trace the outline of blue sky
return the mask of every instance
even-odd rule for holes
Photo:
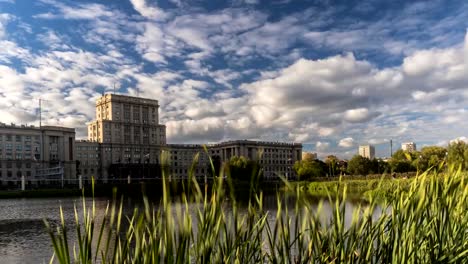
[[[468,85],[468,4],[463,1],[296,1],[280,0],[272,1],[250,0],[217,1],[149,0],[108,1],[0,0],[0,122],[38,124],[38,98],[44,99],[44,123],[76,127],[78,138],[86,138],[86,123],[94,118],[94,100],[104,92],[112,92],[115,86],[118,93],[149,97],[160,100],[161,122],[167,125],[168,141],[172,143],[203,143],[234,139],[248,139],[303,142],[305,150],[314,151],[320,155],[335,154],[346,159],[356,153],[358,144],[376,144],[378,156],[388,156],[390,138],[396,143],[414,141],[419,145],[444,145],[457,138],[466,140]]]

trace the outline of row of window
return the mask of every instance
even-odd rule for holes
[[[31,171],[27,170],[28,171],[16,171],[16,176],[19,177],[23,176],[23,175],[27,177],[31,176]],[[9,170],[8,170],[4,173],[1,169],[0,172],[0,177],[12,177],[14,175],[13,171]]]
[[[40,137],[38,136],[22,135],[18,135],[4,134],[6,135],[0,134],[0,141],[11,141],[22,142],[24,138],[25,141],[30,141],[33,139],[38,142],[40,141]]]
[[[15,167],[18,168],[22,168],[23,166],[23,162],[9,162],[11,161],[5,163],[5,165],[6,168],[13,168],[13,163],[15,163]],[[32,164],[31,162],[25,162],[24,164],[26,168],[31,168]],[[3,165],[2,164],[0,161],[0,169],[1,169]]]

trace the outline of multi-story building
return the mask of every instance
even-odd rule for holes
[[[202,177],[211,171],[210,162],[209,157],[213,161],[226,162],[235,156],[242,156],[253,161],[257,161],[263,170],[263,174],[266,179],[270,179],[277,178],[278,174],[289,178],[295,175],[292,167],[296,161],[301,160],[302,154],[302,144],[296,143],[267,142],[244,140],[236,140],[207,145],[205,151],[202,145],[167,145],[169,153],[169,163],[171,166],[171,173],[176,177],[181,178],[186,176],[193,163],[195,155],[198,153],[198,160],[194,169],[194,175],[197,177]]]
[[[416,143],[412,142],[404,142],[406,143],[402,143],[401,146],[402,150],[410,152],[413,152],[417,150],[416,147]]]
[[[164,125],[159,124],[159,116],[158,111],[159,105],[157,100],[112,94],[106,94],[96,100],[96,120],[91,121],[88,125],[88,141],[78,141],[77,143],[80,165],[88,164],[87,168],[80,168],[81,174],[87,172],[87,175],[102,179],[114,178],[128,173],[129,168],[133,170],[141,164],[158,164],[162,147],[166,145],[166,130]],[[88,160],[90,154],[98,156],[97,161],[94,168],[90,167],[91,160]],[[98,153],[85,153],[90,147],[97,150]]]
[[[316,160],[318,158],[317,153],[309,152],[302,152],[302,160]]]
[[[375,150],[374,146],[370,145],[362,145],[360,146],[359,147],[359,155],[366,158],[373,159],[375,158]]]
[[[76,141],[79,173],[87,178],[94,176],[98,179],[110,179],[128,177],[153,177],[161,174],[161,164],[169,164],[168,173],[177,178],[187,177],[198,152],[198,161],[193,168],[193,172],[196,177],[202,177],[210,172],[209,157],[221,162],[227,161],[234,156],[243,156],[251,160],[258,160],[263,169],[263,173],[266,178],[274,177],[276,172],[289,177],[294,175],[292,168],[295,161],[301,160],[302,145],[296,143],[262,142],[242,140],[224,142],[207,146],[208,154],[202,145],[166,144],[166,133],[164,125],[159,124],[158,110],[159,106],[157,100],[110,94],[106,94],[96,101],[96,119],[88,124],[88,141]]]
[[[27,181],[36,182],[43,180],[60,179],[68,180],[76,178],[76,167],[74,151],[75,147],[75,130],[72,128],[49,126],[36,127],[23,125],[19,126],[0,123],[0,181],[4,182],[4,185],[19,179],[24,176]]]

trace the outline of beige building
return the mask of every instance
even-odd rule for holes
[[[302,160],[316,160],[318,158],[317,153],[309,152],[302,152]]]
[[[22,125],[18,126],[13,124],[9,125],[0,123],[0,180],[6,185],[19,179],[23,176],[32,183],[47,179],[55,179],[74,180],[76,176],[76,165],[74,152],[75,146],[75,130],[70,128],[51,126],[45,126],[39,127]]]
[[[370,145],[362,145],[360,146],[359,147],[359,155],[366,158],[373,159],[375,158],[375,150],[374,146]]]
[[[210,172],[209,157],[216,158],[222,162],[227,161],[234,156],[244,156],[252,160],[258,160],[263,168],[265,177],[272,178],[277,173],[290,177],[294,174],[292,168],[294,162],[301,159],[302,145],[296,143],[262,142],[243,140],[224,142],[207,146],[208,154],[201,145],[175,144],[166,144],[166,133],[164,125],[159,124],[158,101],[149,99],[111,94],[106,94],[96,101],[96,119],[88,124],[88,140],[76,142],[77,159],[79,160],[79,173],[86,178],[93,176],[101,180],[126,178],[127,176],[136,177],[143,177],[147,176],[156,177],[161,175],[160,164],[166,162],[170,165],[168,171],[174,178],[183,178],[187,176],[195,157],[198,152],[198,161],[193,171],[196,177],[202,177]],[[166,155],[166,161],[161,160],[164,151]]]
[[[169,163],[171,166],[171,172],[175,177],[180,178],[186,177],[188,171],[193,163],[194,157],[198,153],[198,162],[194,168],[194,176],[201,177],[211,172],[210,162],[209,158],[223,162],[229,161],[234,156],[243,156],[254,161],[258,161],[263,171],[263,174],[266,179],[273,179],[280,175],[285,176],[289,178],[295,175],[292,168],[296,161],[301,160],[302,154],[302,144],[296,143],[267,142],[244,140],[236,140],[234,141],[228,141],[215,144],[206,145],[207,150],[204,149],[202,145],[167,145],[169,153]]]
[[[77,153],[80,164],[80,173],[86,177],[94,176],[98,179],[104,179],[120,177],[128,173],[129,168],[138,167],[130,164],[158,164],[162,147],[166,145],[166,130],[164,125],[159,124],[159,105],[157,100],[112,94],[106,94],[96,100],[96,120],[91,121],[88,125],[88,141],[77,141]],[[97,156],[96,161],[89,160],[90,155]],[[121,167],[126,167],[123,171]]]
[[[401,147],[403,151],[413,152],[417,150],[416,147],[416,143],[412,142],[404,142],[406,143],[402,143]]]

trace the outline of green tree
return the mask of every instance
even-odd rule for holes
[[[293,168],[296,173],[296,174],[300,180],[307,180],[316,177],[323,177],[326,173],[326,164],[319,160],[311,160],[313,161],[306,160],[302,160],[300,161],[296,161],[293,167]]]
[[[339,166],[339,160],[336,156],[332,155],[328,155],[325,161],[325,163],[327,166],[328,172],[326,173],[330,176],[336,176],[337,172],[338,174]]]
[[[452,164],[457,167],[461,167],[462,171],[468,168],[468,145],[463,141],[457,141],[449,144],[447,151],[447,163]]]
[[[416,167],[413,165],[416,165],[412,162],[416,159],[417,155],[415,152],[411,153],[400,149],[394,153],[389,163],[391,171],[394,172],[401,173],[405,172],[416,171]]]
[[[233,156],[226,164],[226,168],[230,174],[233,180],[234,179],[245,181],[249,181],[253,178],[257,178],[258,177],[259,169],[257,162],[251,160],[243,156]]]
[[[359,155],[356,155],[352,157],[352,158],[348,163],[348,173],[352,175],[366,175],[370,172],[371,166],[371,161],[367,158],[363,157]]]

